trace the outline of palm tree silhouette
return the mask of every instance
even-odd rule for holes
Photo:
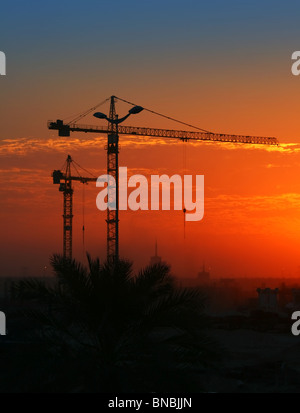
[[[18,295],[31,306],[24,311],[28,318],[35,322],[35,336],[30,338],[24,356],[30,365],[30,379],[21,385],[27,389],[30,385],[32,391],[112,392],[145,392],[200,391],[198,372],[216,358],[216,347],[206,335],[207,322],[204,313],[205,298],[199,290],[178,288],[167,264],[158,264],[144,268],[137,275],[133,275],[132,265],[129,261],[121,260],[115,265],[107,263],[101,265],[99,259],[94,260],[88,255],[88,269],[74,260],[67,260],[59,255],[52,255],[51,262],[55,276],[55,285],[49,286],[38,280],[22,280],[16,288]]]

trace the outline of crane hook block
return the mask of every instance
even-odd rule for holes
[[[60,183],[59,191],[62,192],[66,191],[66,184],[64,183]]]

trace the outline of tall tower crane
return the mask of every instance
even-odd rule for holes
[[[75,119],[68,123],[64,123],[63,120],[49,121],[47,126],[51,130],[58,130],[59,136],[66,137],[70,136],[70,132],[98,133],[107,134],[107,174],[111,175],[115,178],[116,188],[109,188],[108,194],[108,198],[113,197],[116,201],[116,210],[107,209],[107,261],[113,260],[117,262],[119,258],[119,220],[118,173],[119,135],[131,135],[158,138],[175,139],[183,141],[206,141],[269,145],[278,145],[277,139],[273,137],[252,136],[214,133],[177,120],[142,107],[130,102],[112,95],[110,98],[80,115]],[[140,127],[124,126],[120,124],[132,114],[136,114],[144,110],[169,119],[193,128],[198,130],[196,131],[175,130]],[[76,122],[110,99],[110,106],[109,117],[100,112],[94,113],[94,117],[108,120],[108,126],[97,126],[81,125]],[[129,111],[127,115],[119,119],[116,113],[115,103],[116,99],[124,102],[133,106]]]
[[[72,232],[73,210],[73,192],[72,181],[78,181],[84,184],[91,182],[95,182],[98,178],[92,177],[72,176],[71,171],[71,164],[76,164],[69,154],[66,160],[66,167],[64,172],[58,170],[54,170],[52,174],[53,180],[53,184],[59,184],[59,191],[63,193],[63,256],[68,259],[72,259]],[[78,174],[78,171],[76,167],[75,168]]]

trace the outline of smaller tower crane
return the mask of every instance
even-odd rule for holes
[[[94,182],[98,179],[94,177],[82,177],[79,173],[76,164],[79,168],[83,169],[68,155],[65,165],[66,165],[64,172],[60,170],[54,170],[51,176],[53,177],[53,184],[59,184],[59,191],[63,193],[63,255],[65,259],[72,259],[72,232],[73,210],[73,192],[72,181],[78,181],[86,185],[89,182]],[[79,176],[73,176],[71,172],[71,165],[72,163],[78,175]]]

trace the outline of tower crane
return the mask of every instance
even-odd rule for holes
[[[119,198],[118,194],[119,186],[118,153],[119,155],[119,135],[131,135],[158,138],[171,139],[177,139],[185,142],[190,141],[206,141],[269,145],[278,145],[277,139],[273,137],[268,137],[241,135],[214,133],[161,114],[145,108],[138,106],[133,103],[115,96],[112,96],[103,102],[80,115],[70,122],[65,123],[60,119],[48,122],[48,129],[53,130],[58,130],[59,136],[65,137],[69,137],[71,132],[78,132],[103,134],[107,134],[107,174],[114,177],[116,184],[112,195],[108,190],[108,198],[113,196],[116,201],[116,210],[107,209],[107,261],[113,260],[117,262],[119,258]],[[144,110],[196,129],[198,131],[189,131],[127,126],[119,125],[131,115],[140,112]],[[77,121],[87,115],[108,100],[110,100],[110,106],[109,117],[100,112],[94,113],[94,117],[108,120],[108,126],[94,126],[77,124]],[[116,112],[115,102],[117,100],[124,102],[133,106],[125,117],[119,118]]]
[[[52,174],[53,180],[53,184],[59,184],[59,191],[63,193],[63,256],[68,259],[72,259],[72,232],[73,210],[73,192],[72,181],[78,181],[86,185],[89,182],[95,182],[98,178],[92,177],[72,176],[71,171],[71,164],[76,164],[69,154],[66,160],[66,167],[64,173],[60,170],[54,170]],[[77,172],[78,173],[77,167],[75,168]],[[84,226],[83,229],[84,232]]]

